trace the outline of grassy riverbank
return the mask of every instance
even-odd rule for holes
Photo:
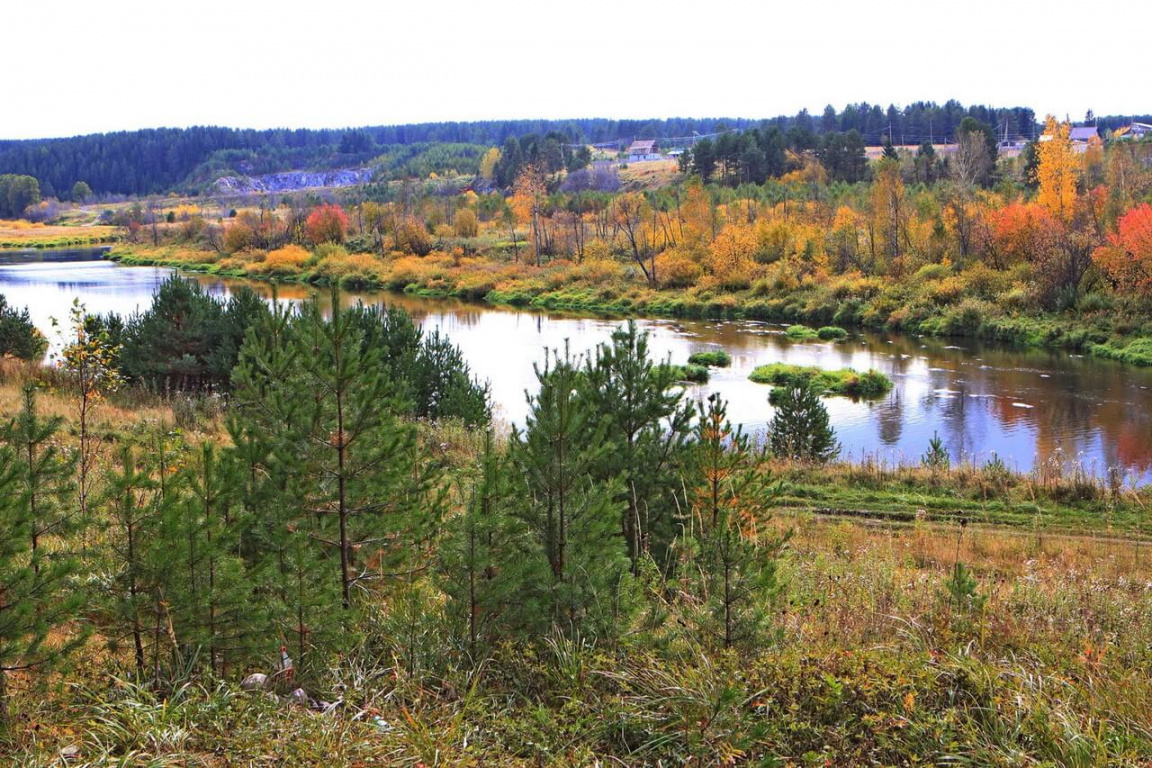
[[[838,326],[993,340],[1025,346],[1063,348],[1141,366],[1152,365],[1152,319],[1140,306],[1119,304],[1117,299],[1092,293],[1067,311],[1043,313],[1028,309],[1014,296],[1013,275],[976,267],[958,272],[935,265],[902,282],[848,275],[822,282],[762,280],[741,291],[700,287],[655,289],[647,286],[626,263],[605,259],[577,263],[559,260],[540,267],[494,258],[439,254],[383,258],[336,249],[270,265],[268,253],[221,254],[177,245],[157,248],[118,245],[111,256],[126,264],[161,265],[231,277],[322,284],[337,282],[351,289],[403,291],[426,297],[453,297],[502,305],[608,314],[680,318],[752,319],[804,324],[811,327]]]

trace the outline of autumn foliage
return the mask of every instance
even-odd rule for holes
[[[319,206],[310,213],[306,221],[304,231],[306,239],[314,245],[318,245],[322,243],[343,243],[349,223],[349,219],[340,206],[326,203]]]
[[[1152,206],[1145,203],[1129,211],[1118,220],[1116,232],[1110,235],[1108,244],[1097,249],[1093,256],[1096,261],[1121,290],[1136,292],[1146,297],[1152,295]]]

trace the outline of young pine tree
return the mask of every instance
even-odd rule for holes
[[[110,471],[105,492],[109,560],[112,570],[108,584],[106,608],[109,619],[108,638],[114,651],[125,636],[131,639],[135,669],[138,680],[143,680],[146,672],[145,640],[154,623],[149,621],[150,610],[155,618],[153,585],[149,565],[149,547],[154,538],[158,521],[158,484],[147,467],[141,462],[134,447],[126,444],[121,449],[116,466]]]
[[[10,729],[8,698],[8,674],[46,666],[82,641],[82,635],[75,635],[66,643],[49,640],[53,632],[74,616],[82,601],[82,594],[69,583],[75,568],[74,561],[65,557],[48,557],[43,544],[32,551],[33,531],[36,524],[26,490],[21,489],[23,472],[11,450],[3,447],[0,451],[0,745],[5,740]]]
[[[691,467],[692,515],[684,534],[689,561],[683,564],[683,580],[689,591],[688,612],[699,634],[709,643],[724,648],[754,646],[766,638],[771,625],[772,609],[782,589],[777,577],[777,562],[788,536],[772,535],[764,524],[769,519],[769,505],[779,488],[761,468],[763,455],[751,448],[747,437],[727,420],[726,404],[714,393],[703,408],[697,427]]]
[[[774,400],[776,412],[768,428],[771,451],[774,455],[784,458],[822,463],[830,461],[839,454],[840,447],[830,423],[827,410],[821,401],[819,391],[815,388],[803,384],[781,388]]]
[[[585,366],[581,394],[593,412],[599,414],[593,430],[604,428],[603,438],[610,448],[598,454],[592,468],[593,476],[600,482],[619,480],[618,502],[622,504],[621,532],[634,568],[642,555],[650,551],[658,562],[664,562],[668,546],[675,535],[676,491],[684,447],[691,433],[692,407],[675,387],[678,378],[674,369],[667,364],[653,364],[649,356],[647,334],[639,332],[634,321],[613,332],[610,344],[601,345]]]
[[[224,674],[235,660],[241,660],[264,627],[259,607],[252,604],[253,587],[239,555],[239,532],[244,524],[243,509],[239,502],[240,466],[210,441],[202,444],[181,467],[176,482],[164,498],[158,544],[154,549],[167,568],[158,566],[159,588],[171,619],[169,627],[176,649],[185,657],[203,654],[212,673]]]
[[[363,308],[345,309],[334,292],[331,319],[324,318],[317,302],[309,302],[292,315],[278,311],[246,338],[235,377],[236,399],[247,432],[263,434],[271,441],[268,470],[276,494],[267,513],[275,517],[269,529],[278,561],[277,592],[286,598],[281,608],[293,608],[300,648],[317,639],[302,614],[321,602],[313,589],[313,573],[320,570],[338,586],[346,625],[354,605],[354,592],[374,580],[403,573],[415,555],[426,550],[425,540],[438,519],[441,497],[436,492],[436,465],[425,459],[413,424],[397,418],[404,410],[385,371],[379,345],[364,343],[363,325],[355,317]]]
[[[468,653],[474,664],[491,644],[503,611],[512,597],[512,580],[509,576],[519,525],[509,513],[513,502],[513,489],[506,457],[499,453],[490,430],[485,433],[483,451],[476,472],[462,491],[464,511],[449,522],[447,539],[440,549],[440,568],[443,587],[449,598],[449,617],[465,640]]]
[[[631,584],[627,554],[619,535],[622,505],[615,500],[621,490],[616,482],[595,481],[592,471],[608,448],[602,430],[593,426],[598,415],[583,393],[582,373],[576,361],[566,354],[563,359],[556,355],[538,371],[539,393],[531,398],[524,431],[513,433],[510,452],[515,472],[522,485],[517,495],[520,502],[516,513],[526,529],[525,548],[515,578],[521,624],[541,636],[553,626],[573,635],[614,635],[621,628],[630,600]]]
[[[37,571],[48,557],[43,550],[46,539],[53,537],[57,540],[56,552],[66,551],[79,522],[73,505],[72,462],[62,454],[57,444],[58,434],[63,421],[59,416],[42,419],[37,412],[35,385],[28,385],[23,392],[22,407],[18,415],[7,423],[3,430],[3,440],[14,450],[18,481],[18,503],[25,507],[32,567]]]

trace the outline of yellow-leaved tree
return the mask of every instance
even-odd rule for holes
[[[1077,182],[1081,169],[1081,162],[1070,140],[1071,126],[1069,122],[1059,122],[1050,115],[1046,118],[1045,130],[1037,146],[1037,158],[1036,180],[1039,186],[1037,201],[1053,215],[1066,222],[1071,220],[1075,210]]]

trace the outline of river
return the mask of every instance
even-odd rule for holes
[[[692,352],[723,348],[733,356],[730,369],[713,369],[710,383],[690,388],[694,398],[716,391],[729,401],[729,416],[751,433],[761,432],[771,417],[767,387],[746,380],[754,366],[777,361],[830,368],[876,369],[891,377],[895,385],[888,397],[870,402],[831,397],[825,401],[846,458],[874,456],[891,461],[917,461],[937,432],[954,460],[986,461],[995,454],[1016,470],[1028,471],[1040,460],[1077,464],[1100,476],[1111,467],[1122,467],[1129,482],[1152,483],[1152,371],[1055,350],[1025,349],[965,339],[943,339],[860,332],[841,342],[794,342],[783,335],[783,326],[751,321],[641,320],[637,321],[649,334],[653,354],[682,364]],[[545,349],[562,349],[567,342],[573,354],[586,352],[605,340],[623,320],[504,308],[389,293],[348,293],[346,301],[382,302],[402,306],[427,330],[439,328],[459,346],[476,376],[489,382],[498,418],[520,424],[526,412],[525,393],[535,387],[533,365],[543,360]],[[28,306],[34,322],[52,339],[52,317],[64,323],[76,297],[92,312],[129,313],[147,308],[154,289],[170,274],[170,269],[122,266],[74,251],[0,258],[0,290],[15,307]],[[200,275],[193,277],[215,295],[226,295],[238,282]],[[278,290],[284,300],[305,299],[311,289],[287,284]],[[253,287],[268,296],[270,286],[254,282]]]

